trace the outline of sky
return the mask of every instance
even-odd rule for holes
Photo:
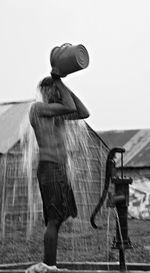
[[[117,130],[150,128],[150,20],[150,0],[144,0],[46,0],[0,0],[0,102],[5,102],[25,100],[31,99],[35,97],[36,89],[38,82],[44,77],[49,75],[51,70],[49,58],[52,48],[68,42],[74,45],[82,44],[87,48],[90,58],[89,66],[85,69],[69,75],[63,79],[64,83],[79,97],[89,110],[90,116],[87,120],[88,124],[95,130],[99,131],[110,130]]]

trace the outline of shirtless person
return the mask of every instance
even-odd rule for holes
[[[79,99],[67,88],[63,84],[60,79],[54,79],[51,77],[46,77],[39,83],[39,89],[42,100],[41,102],[35,102],[31,107],[30,113],[29,115],[31,124],[34,130],[39,148],[39,163],[37,173],[43,205],[43,209],[46,228],[44,236],[44,258],[43,263],[37,264],[37,268],[32,269],[33,267],[28,269],[27,272],[39,271],[47,269],[56,270],[56,257],[58,233],[61,223],[66,220],[69,216],[76,217],[77,215],[77,210],[75,201],[71,186],[67,181],[66,169],[65,168],[67,154],[66,153],[63,141],[63,119],[59,118],[64,115],[70,119],[84,119],[89,117],[89,112]]]

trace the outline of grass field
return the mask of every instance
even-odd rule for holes
[[[87,261],[104,262],[108,261],[108,256],[109,256],[109,261],[118,261],[118,250],[111,250],[111,240],[112,239],[115,234],[115,227],[114,222],[110,232],[111,238],[110,240],[109,255],[108,255],[107,245],[106,230],[106,223],[104,223],[101,230],[96,234],[92,228],[89,234],[85,234],[85,238],[78,236],[79,240],[75,238],[76,247],[73,251],[72,245],[69,241],[69,231],[67,239],[67,232],[66,235],[59,238],[58,253],[58,261]],[[10,263],[40,261],[42,260],[43,252],[43,238],[44,226],[41,225],[36,228],[30,240],[25,241],[22,231],[10,235],[5,241],[0,243],[0,263]],[[128,224],[129,230],[128,234],[133,245],[133,249],[129,250],[126,250],[126,261],[129,262],[150,263],[150,222],[141,220],[129,219]],[[82,239],[88,242],[85,248],[81,249]]]

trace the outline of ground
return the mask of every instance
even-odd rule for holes
[[[43,226],[35,229],[35,231],[31,239],[27,241],[24,241],[24,237],[21,231],[16,233],[16,236],[11,236],[5,241],[0,243],[0,264],[5,263],[29,262],[36,261],[41,261],[43,254]],[[99,233],[99,246],[96,239],[93,235],[91,246],[91,241],[90,235],[85,234],[87,241],[89,235],[89,244],[87,249],[72,252],[71,246],[67,242],[67,238],[62,237],[59,239],[58,260],[61,261],[70,261],[72,260],[83,261],[87,260],[92,261],[103,262],[108,260],[108,255],[106,243],[106,226],[105,223]],[[146,221],[131,219],[130,218],[128,222],[129,232],[129,236],[133,246],[133,250],[126,250],[126,261],[134,263],[135,262],[139,262],[150,263],[150,221]],[[109,261],[118,261],[118,250],[111,250],[109,247]]]

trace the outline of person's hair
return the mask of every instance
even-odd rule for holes
[[[47,76],[49,77],[46,77],[42,80],[39,82],[38,87],[40,91],[43,98],[44,99],[49,103],[55,103],[53,102],[60,103],[61,103],[62,99],[60,92],[58,88],[55,83],[55,78],[54,80],[51,76]]]

